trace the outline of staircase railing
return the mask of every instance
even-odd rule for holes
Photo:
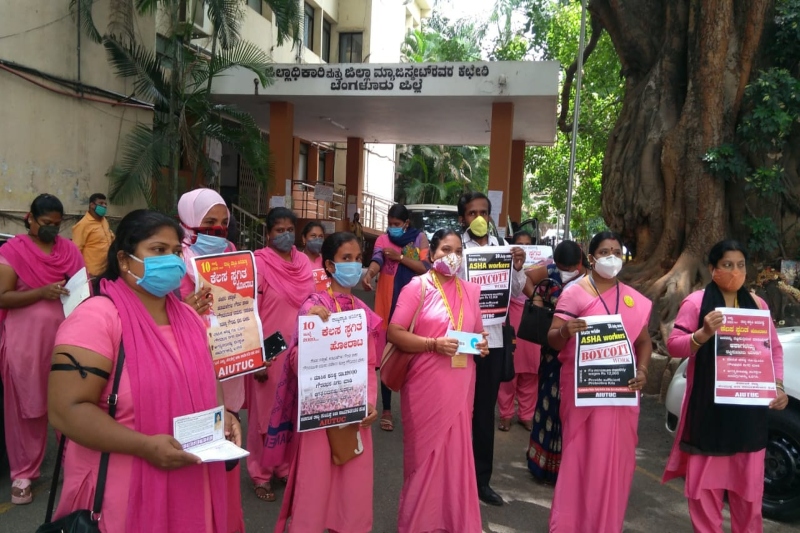
[[[237,223],[239,234],[236,244],[238,249],[258,250],[266,246],[266,222],[246,211],[237,204],[231,204],[232,214]]]
[[[292,209],[298,217],[304,219],[337,220],[346,220],[346,187],[332,182],[318,182],[292,181]],[[321,185],[333,188],[333,195],[331,201],[317,199],[315,196],[316,188]]]
[[[363,202],[364,202],[361,220],[364,227],[370,228],[382,232],[386,230],[388,212],[390,208],[395,203],[390,200],[384,198],[365,191],[363,193]]]

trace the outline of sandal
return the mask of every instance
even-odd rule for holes
[[[287,476],[282,477],[278,480],[285,486],[286,485],[288,485],[289,478],[288,474]]]
[[[258,484],[254,486],[254,490],[257,497],[261,500],[267,502],[273,502],[276,500],[276,496],[271,486],[271,482],[263,482],[265,483]]]
[[[501,418],[499,422],[498,428],[500,431],[507,432],[510,430],[510,421],[512,421],[508,418]]]
[[[524,421],[520,420],[518,423],[524,427],[526,431],[530,433],[532,430],[532,421]]]
[[[12,484],[11,493],[11,503],[15,505],[26,505],[31,503],[33,498],[30,480],[25,479],[23,480],[14,480]]]
[[[394,427],[393,424],[393,420],[392,416],[391,411],[384,411],[380,419],[380,429],[389,432],[393,431]]]

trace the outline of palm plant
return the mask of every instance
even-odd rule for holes
[[[107,34],[101,35],[91,16],[91,0],[71,0],[71,8],[80,19],[84,33],[95,42],[102,43],[116,75],[132,81],[136,97],[153,105],[153,123],[138,123],[127,136],[121,156],[108,172],[111,183],[110,199],[116,203],[126,203],[142,195],[152,205],[169,212],[175,209],[179,192],[179,169],[191,167],[193,183],[201,169],[205,175],[212,175],[211,163],[204,149],[205,141],[212,139],[231,145],[251,168],[257,179],[266,183],[270,169],[268,148],[253,117],[233,106],[214,102],[211,97],[212,82],[216,77],[234,68],[244,68],[255,74],[263,87],[271,81],[265,73],[271,64],[270,56],[259,47],[241,39],[240,31],[245,12],[242,0],[111,0]],[[302,14],[296,0],[266,0],[276,15],[279,45],[290,38],[297,44]],[[158,55],[135,38],[134,21],[137,17],[148,17],[160,13],[159,28],[165,43],[164,50]],[[193,45],[193,20],[185,14],[197,13],[199,9],[206,9],[213,26],[210,54]]]

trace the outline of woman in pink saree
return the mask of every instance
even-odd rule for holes
[[[299,311],[299,316],[318,315],[325,323],[332,313],[361,309],[366,313],[368,334],[368,373],[367,404],[368,416],[361,421],[359,429],[363,452],[342,465],[334,465],[327,432],[321,429],[299,433],[293,432],[297,414],[297,329],[294,336],[295,340],[284,365],[277,401],[281,408],[274,410],[264,460],[270,464],[279,464],[285,459],[288,442],[295,441],[296,448],[279,518],[275,528],[276,533],[293,533],[369,533],[373,527],[373,448],[370,427],[377,419],[375,405],[377,394],[377,378],[373,369],[378,365],[385,341],[385,331],[381,318],[358,299],[352,296],[351,289],[360,282],[362,254],[359,240],[354,234],[343,232],[333,234],[326,238],[321,249],[323,263],[332,282],[329,289],[310,295]]]
[[[6,440],[12,479],[12,504],[27,504],[32,501],[31,482],[39,477],[47,440],[47,377],[56,331],[65,317],[59,296],[69,294],[64,286],[68,278],[75,275],[85,264],[80,252],[72,242],[57,235],[63,216],[63,205],[54,195],[42,194],[34,200],[25,222],[28,233],[9,240],[0,250],[0,365],[0,373],[4,386],[4,419]]]
[[[64,482],[55,516],[56,520],[77,510],[91,509],[96,489],[101,452],[110,453],[99,530],[105,533],[226,533],[228,510],[224,463],[201,463],[199,458],[184,451],[173,435],[173,418],[211,409],[224,404],[223,392],[215,377],[204,323],[192,309],[173,295],[186,271],[181,255],[182,230],[171,217],[151,211],[135,210],[122,219],[109,255],[109,267],[100,283],[100,294],[82,303],[59,328],[53,353],[48,393],[50,422],[70,440],[64,459]],[[119,353],[124,347],[124,353],[115,419],[108,416],[107,409]],[[225,412],[225,435],[237,445],[241,442],[241,432],[235,417]]]
[[[482,358],[488,354],[487,334],[483,330],[479,304],[480,286],[460,280],[457,275],[461,266],[462,244],[460,236],[452,230],[443,229],[436,232],[431,240],[430,249],[433,264],[429,273],[412,279],[401,292],[389,327],[388,338],[401,351],[414,355],[409,364],[406,380],[401,390],[401,409],[404,426],[404,481],[399,504],[398,529],[400,533],[446,532],[451,533],[481,533],[482,526],[474,464],[471,426],[476,367],[473,357],[457,353],[458,341],[447,337],[447,331],[452,330],[483,334],[483,340],[476,345]],[[408,331],[418,309],[420,309],[413,333]],[[420,302],[424,283],[424,301]]]
[[[210,287],[202,287],[199,291],[195,291],[196,286],[192,257],[237,251],[235,245],[227,239],[230,217],[230,213],[222,197],[214,189],[198,188],[182,195],[178,203],[178,214],[185,233],[183,241],[183,258],[187,268],[187,273],[181,283],[180,296],[184,302],[193,307],[209,326],[214,326],[213,304]],[[244,533],[244,522],[241,501],[240,467],[236,465],[227,472],[229,515],[229,533]],[[236,377],[222,382],[226,409],[238,416],[239,411],[243,408],[245,399],[245,377]]]
[[[576,406],[575,376],[576,358],[575,334],[588,328],[584,317],[620,314],[627,337],[631,341],[636,368],[635,377],[628,381],[628,390],[640,392],[645,384],[652,347],[647,327],[652,306],[648,299],[630,287],[619,282],[616,277],[622,267],[622,241],[615,233],[603,232],[592,238],[589,250],[589,260],[592,266],[591,274],[562,292],[548,336],[549,345],[560,351],[561,371],[561,415],[563,426],[563,451],[561,466],[556,484],[550,518],[550,532],[555,533],[619,533],[622,529],[635,467],[639,406]]]
[[[293,212],[285,208],[273,208],[267,215],[268,247],[255,252],[257,278],[259,314],[265,339],[279,331],[286,341],[292,339],[296,330],[298,311],[308,297],[315,292],[311,264],[307,256],[295,248],[295,228],[297,220]],[[271,502],[276,500],[273,481],[274,474],[284,482],[289,476],[289,462],[268,469],[263,466],[262,453],[286,353],[267,363],[266,368],[245,378],[248,413],[247,449],[251,452],[247,459],[247,466],[257,497],[264,501]]]

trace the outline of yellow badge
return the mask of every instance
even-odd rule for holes
[[[623,300],[624,300],[624,302],[629,308],[633,308],[635,303],[633,298],[629,295],[626,295]]]

